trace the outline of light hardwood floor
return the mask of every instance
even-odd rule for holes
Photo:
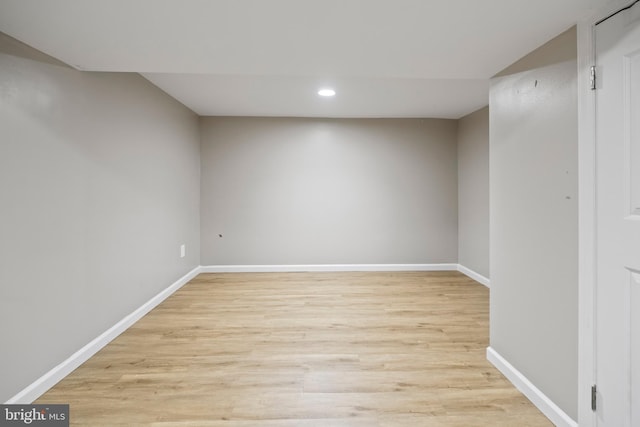
[[[71,425],[86,426],[144,425],[149,426],[303,427],[482,426],[549,426],[553,425],[496,370],[486,361],[485,350],[488,344],[488,289],[457,272],[395,272],[391,273],[298,273],[202,274],[190,282],[39,399],[36,403],[70,403]]]

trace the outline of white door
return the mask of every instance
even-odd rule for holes
[[[597,262],[596,305],[596,334],[597,426],[602,427],[640,427],[640,1],[597,25],[595,31],[598,88],[595,93],[596,101]]]

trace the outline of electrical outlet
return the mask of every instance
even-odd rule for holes
[[[186,245],[184,244],[183,243],[180,247],[180,257],[183,258],[185,257],[186,253]]]

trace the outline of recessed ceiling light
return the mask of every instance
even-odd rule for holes
[[[330,97],[335,96],[336,93],[335,90],[326,88],[328,89],[322,89],[318,91],[318,95],[325,97]]]

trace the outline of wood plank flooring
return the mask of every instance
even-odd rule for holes
[[[290,427],[549,426],[553,425],[484,358],[488,342],[488,289],[457,272],[265,273],[202,274],[198,276],[45,394],[35,403],[70,403],[72,426],[117,426]]]

